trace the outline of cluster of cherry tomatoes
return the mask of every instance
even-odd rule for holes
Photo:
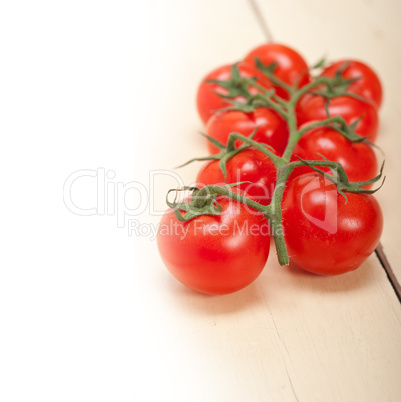
[[[294,50],[281,44],[269,43],[252,50],[239,64],[223,66],[209,73],[198,86],[197,108],[206,128],[209,156],[200,160],[210,159],[200,169],[191,195],[181,202],[168,202],[170,208],[162,218],[158,235],[159,252],[166,266],[177,279],[194,290],[211,294],[224,294],[239,290],[253,282],[265,267],[270,247],[270,237],[274,238],[279,261],[283,266],[289,262],[309,272],[325,275],[339,274],[354,270],[373,252],[379,241],[383,224],[382,213],[370,187],[380,178],[376,155],[372,148],[378,132],[378,113],[382,100],[382,88],[376,73],[365,64],[354,60],[343,60],[321,68],[318,75],[312,75],[316,68],[309,68],[303,57]]]

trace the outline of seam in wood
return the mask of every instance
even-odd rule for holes
[[[381,264],[387,275],[389,281],[393,289],[396,294],[399,301],[401,304],[401,288],[400,284],[397,279],[385,254],[384,249],[381,243],[380,242],[375,251],[376,255],[378,258]]]
[[[264,35],[266,38],[268,42],[272,42],[273,38],[272,33],[269,28],[266,20],[263,16],[261,11],[257,3],[257,0],[247,0],[250,5],[255,16],[262,30]]]

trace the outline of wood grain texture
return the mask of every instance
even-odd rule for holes
[[[297,270],[279,267],[271,255],[268,266],[257,282],[240,292],[222,297],[210,297],[197,294],[187,289],[167,275],[160,284],[159,302],[163,304],[162,333],[167,339],[176,364],[177,375],[185,366],[186,388],[197,387],[195,400],[274,401],[360,401],[399,400],[400,394],[398,379],[401,368],[400,352],[401,348],[400,332],[401,318],[399,305],[383,271],[373,256],[358,272],[334,278],[325,278],[307,274]]]

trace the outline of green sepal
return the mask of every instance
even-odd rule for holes
[[[325,110],[328,118],[332,117],[331,116],[329,111],[330,99],[331,98],[327,98],[325,104]]]
[[[327,58],[326,56],[322,56],[315,64],[310,67],[310,70],[319,69],[325,67],[327,64]]]
[[[360,117],[356,120],[350,125],[347,124],[344,119],[340,116],[336,116],[335,118],[341,119],[341,122],[330,122],[326,123],[320,127],[326,126],[338,132],[350,141],[356,143],[364,142],[379,149],[379,147],[368,140],[369,137],[365,137],[360,135],[355,132],[355,129],[357,125],[363,117]],[[303,128],[308,132],[308,127],[307,125]]]
[[[280,79],[274,74],[278,64],[277,62],[274,62],[268,65],[265,65],[259,58],[255,58],[256,67],[269,78],[272,83],[286,91],[287,93],[291,94],[295,91],[296,87],[295,86],[293,87],[289,85]]]
[[[338,193],[342,195],[347,203],[347,198],[344,191],[351,193],[373,194],[377,191],[383,186],[385,180],[385,176],[382,182],[378,188],[372,190],[363,188],[365,186],[373,184],[380,180],[382,177],[384,166],[384,161],[382,164],[379,174],[375,177],[371,179],[366,181],[354,182],[350,182],[346,173],[344,169],[340,163],[326,160],[327,161],[307,161],[297,156],[298,159],[305,165],[309,167],[315,171],[321,174],[336,185]],[[322,166],[327,166],[332,171],[333,175],[331,175],[316,167],[315,165]]]
[[[220,149],[225,149],[226,147],[223,143],[214,138],[203,133],[199,133],[215,146]]]
[[[234,98],[238,96],[242,96],[248,99],[250,95],[248,88],[249,84],[248,83],[248,79],[242,78],[239,71],[236,62],[231,69],[231,78],[228,80],[219,80],[209,79],[205,81],[208,83],[213,83],[226,89],[228,94],[222,94],[215,92],[218,96],[225,98]]]
[[[342,74],[347,67],[348,67],[351,62],[347,61],[338,69],[333,77],[324,77],[328,80],[325,84],[327,88],[321,89],[310,90],[311,94],[319,95],[329,99],[340,96],[348,96],[366,102],[367,100],[359,95],[347,91],[350,85],[355,82],[361,79],[361,77],[347,78],[342,77]]]
[[[383,177],[383,171],[384,169],[385,161],[383,161],[378,175],[373,178],[369,180],[357,182],[349,183],[356,186],[354,187],[362,187],[373,184],[379,181],[382,177],[384,178],[383,179],[382,182],[378,188],[372,190],[362,189],[365,191],[361,191],[368,194],[372,194],[379,190],[383,185],[385,181],[386,177],[386,176]],[[359,191],[354,191],[357,192]]]
[[[269,75],[275,74],[274,73],[278,65],[278,63],[276,62],[274,62],[268,65],[264,64],[260,59],[256,57],[255,59],[256,67],[261,71]]]
[[[201,161],[220,160],[219,165],[222,172],[226,181],[227,178],[227,172],[226,165],[229,160],[236,155],[241,152],[247,149],[251,148],[251,146],[246,144],[242,144],[239,148],[235,148],[235,142],[228,142],[227,146],[223,144],[217,140],[203,133],[199,133],[203,136],[209,140],[210,142],[221,150],[218,154],[210,155],[204,157],[194,158],[177,167],[178,168],[183,167],[193,162],[197,161]],[[248,138],[253,139],[258,130],[257,126],[253,131]],[[274,150],[271,146],[262,143],[267,149]],[[238,132],[233,134],[239,134]]]
[[[245,84],[242,85],[236,84],[231,80],[226,81],[220,80],[215,80],[211,79],[206,81],[206,82],[211,83],[213,83],[226,89],[227,90],[227,94],[222,94],[215,91],[213,92],[217,95],[223,98],[234,98],[238,96],[242,96],[246,98],[247,98],[251,95],[250,94]]]
[[[221,205],[216,201],[216,197],[220,194],[216,190],[216,188],[220,188],[229,189],[229,188],[251,182],[245,181],[241,182],[233,183],[220,186],[211,185],[203,187],[202,189],[195,187],[185,187],[169,190],[166,197],[166,202],[169,207],[172,208],[177,219],[181,222],[186,222],[199,216],[206,215],[220,215],[223,209]],[[168,199],[169,194],[174,191],[178,194],[179,191],[189,191],[193,191],[191,201],[187,202],[176,202],[177,195],[176,196],[174,202],[170,202]],[[180,211],[186,211],[185,215],[181,215]]]
[[[236,111],[241,111],[245,113],[251,113],[256,109],[254,108],[259,107],[262,105],[256,105],[252,103],[246,103],[235,101],[234,99],[230,99],[228,96],[226,100],[232,105],[224,108],[222,108],[212,111],[215,112]],[[222,97],[226,97],[223,94]]]
[[[345,129],[344,131],[342,128],[335,125],[329,126],[331,127],[337,131],[350,141],[356,143],[360,143],[365,142],[371,145],[374,145],[367,139],[370,137],[365,137],[360,135],[355,132],[356,127],[363,117],[362,116],[358,118],[350,125],[346,124],[344,125]]]

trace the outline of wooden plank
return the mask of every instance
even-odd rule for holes
[[[376,195],[382,207],[385,221],[385,228],[381,242],[385,253],[393,271],[395,280],[401,283],[401,251],[398,240],[401,236],[401,212],[398,203],[401,190],[399,177],[401,173],[401,160],[397,152],[401,147],[401,138],[397,133],[398,122],[401,111],[399,97],[401,82],[397,66],[401,65],[401,27],[399,23],[401,12],[401,3],[396,0],[365,0],[326,2],[315,0],[284,0],[279,2],[255,0],[276,41],[286,43],[295,47],[312,63],[325,54],[332,60],[349,57],[359,59],[368,63],[379,73],[384,89],[384,99],[380,114],[380,129],[377,143],[383,150],[386,163],[386,184]],[[383,160],[383,154],[378,152],[379,160]]]

